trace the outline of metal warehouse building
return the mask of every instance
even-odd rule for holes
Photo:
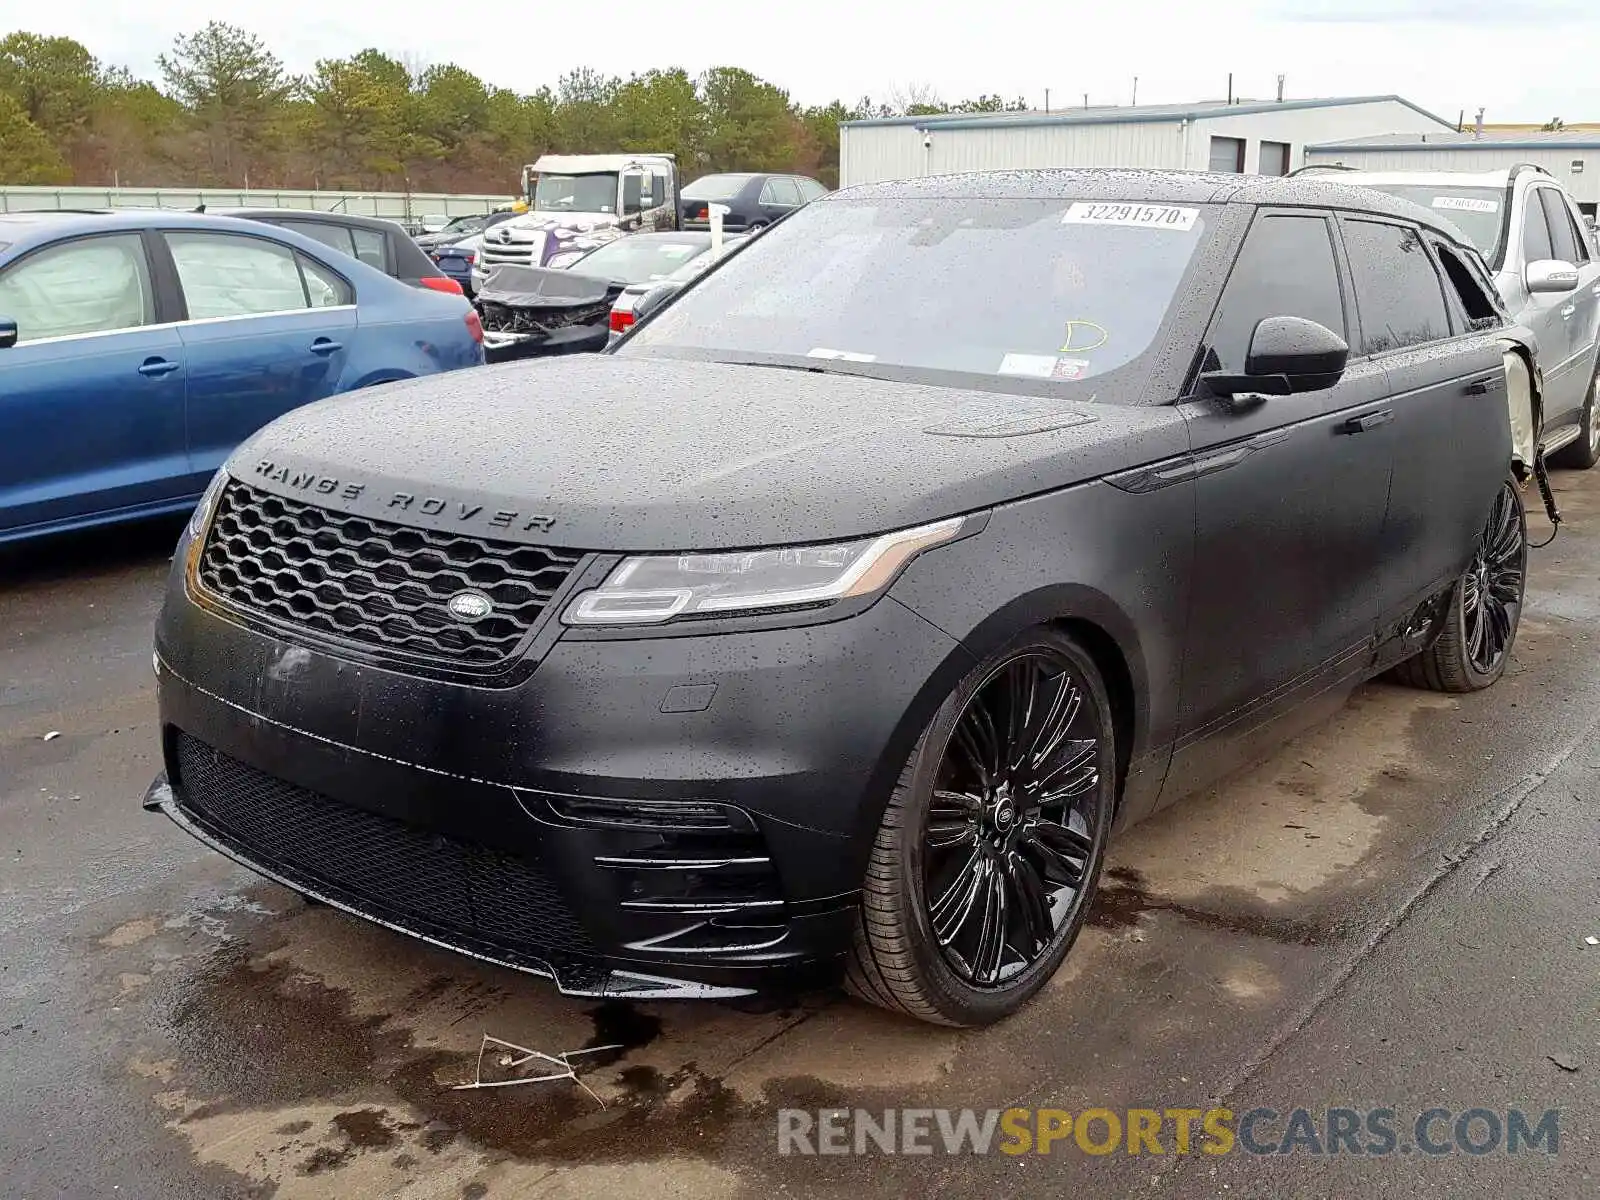
[[[1180,105],[1092,107],[1049,112],[932,115],[844,122],[840,131],[840,186],[961,171],[1064,166],[1116,166],[1284,174],[1304,164],[1305,147],[1385,134],[1434,135],[1454,131],[1456,126],[1395,95],[1277,101],[1217,101]]]
[[[1526,132],[1507,137],[1490,132],[1480,135],[1450,131],[1421,135],[1401,133],[1326,142],[1305,147],[1307,164],[1344,165],[1367,171],[1396,171],[1483,172],[1504,169],[1519,163],[1531,163],[1547,170],[1567,187],[1585,213],[1593,215],[1600,200],[1600,133],[1589,131]]]

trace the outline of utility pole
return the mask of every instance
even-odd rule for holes
[[[1050,111],[1050,89],[1046,88],[1044,91],[1044,110],[1047,115]]]
[[[1137,107],[1137,98],[1138,76],[1134,75],[1133,80],[1131,105]]]

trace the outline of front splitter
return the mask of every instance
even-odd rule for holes
[[[423,942],[480,961],[551,980],[562,994],[576,997],[637,1000],[700,1000],[729,999],[754,995],[754,989],[680,980],[611,968],[599,986],[571,986],[552,965],[505,959],[362,910],[349,902],[290,879],[252,859],[216,837],[192,819],[182,807],[164,773],[151,784],[142,802],[146,810],[162,813],[194,838],[257,874],[295,892],[389,930]]]

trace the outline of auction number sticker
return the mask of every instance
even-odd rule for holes
[[[1196,208],[1149,204],[1100,203],[1077,202],[1072,204],[1062,218],[1062,223],[1079,224],[1100,224],[1135,227],[1145,227],[1186,231],[1193,228],[1200,212]]]
[[[1431,206],[1436,209],[1490,214],[1498,212],[1499,203],[1496,199],[1450,196],[1437,196],[1432,199]]]

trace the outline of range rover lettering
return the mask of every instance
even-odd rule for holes
[[[1329,711],[1358,683],[1382,672],[1448,692],[1486,688],[1503,673],[1522,607],[1527,531],[1511,462],[1507,374],[1532,387],[1528,338],[1449,259],[1477,253],[1428,209],[1335,182],[1108,170],[945,176],[849,189],[817,200],[686,286],[604,354],[512,364],[335,399],[288,415],[254,437],[220,471],[179,546],[156,635],[164,768],[145,799],[200,839],[287,887],[400,932],[538,975],[577,995],[708,998],[843,978],[864,999],[931,1022],[978,1026],[1017,1011],[1057,970],[1085,922],[1111,834],[1223,776]]]

